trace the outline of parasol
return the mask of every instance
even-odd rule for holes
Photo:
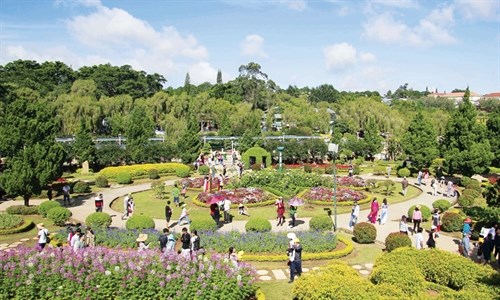
[[[215,193],[217,194],[213,194],[210,198],[207,204],[209,205],[218,203],[223,200],[225,200],[225,197],[221,194]]]
[[[304,200],[296,197],[294,197],[288,201],[288,204],[292,206],[301,206],[305,204]]]

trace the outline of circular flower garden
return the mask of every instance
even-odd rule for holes
[[[250,204],[261,203],[273,199],[274,197],[270,195],[262,189],[256,188],[235,188],[237,189],[225,190],[220,191],[213,193],[209,193],[203,192],[198,195],[197,200],[205,204],[210,204],[221,200],[226,199],[230,200],[232,204]]]
[[[332,188],[318,187],[314,187],[305,192],[302,197],[310,201],[315,202],[333,202],[334,192]],[[367,198],[367,196],[361,192],[346,188],[340,187],[336,189],[336,198],[338,202],[359,201]]]

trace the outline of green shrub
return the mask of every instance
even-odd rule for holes
[[[126,224],[126,228],[130,230],[136,229],[140,230],[145,229],[154,229],[155,225],[154,221],[151,217],[140,215],[134,215],[127,220]]]
[[[456,232],[461,230],[463,225],[463,218],[460,214],[451,212],[445,212],[441,218],[441,229],[446,232]]]
[[[448,210],[451,206],[451,204],[448,200],[444,199],[440,199],[433,202],[432,207],[439,210],[440,212],[444,212]]]
[[[333,223],[332,218],[326,215],[318,215],[320,216],[315,216],[310,219],[309,225],[311,230],[322,231],[327,231],[332,229],[334,224]]]
[[[55,201],[44,201],[39,205],[38,210],[39,214],[43,217],[47,217],[47,214],[50,209],[57,207],[61,207],[61,205],[59,202]]]
[[[470,216],[472,219],[477,220],[480,222],[492,225],[493,224],[498,223],[498,220],[500,220],[500,207],[470,207],[468,208],[464,208],[463,212],[460,210],[463,214],[462,213],[462,217],[465,217],[465,215]]]
[[[412,174],[411,173],[409,169],[405,167],[406,168],[402,168],[397,171],[398,176],[401,177],[408,177]]]
[[[29,206],[19,205],[15,205],[7,208],[6,211],[7,213],[17,215],[31,215],[38,214],[38,206]]]
[[[473,179],[464,187],[467,189],[471,189],[476,191],[480,194],[482,193],[482,189],[481,184],[478,180]]]
[[[192,220],[190,226],[190,230],[191,232],[195,230],[199,232],[204,232],[208,231],[213,232],[217,230],[218,228],[216,223],[212,218],[208,216],[204,216],[204,217],[197,218]]]
[[[357,164],[356,163],[353,167],[353,174],[355,175],[359,175],[361,172],[361,167]]]
[[[52,221],[55,225],[62,226],[67,222],[72,215],[71,211],[68,209],[64,207],[54,207],[47,212],[47,218]]]
[[[268,152],[263,148],[257,146],[253,146],[255,147],[250,148],[241,155],[241,160],[244,164],[246,170],[250,167],[250,157],[253,157],[252,156],[256,158],[255,164],[259,166],[261,165],[264,156],[267,162],[271,162],[271,154]]]
[[[386,249],[388,252],[392,251],[397,248],[404,247],[410,247],[412,246],[412,242],[410,238],[407,234],[398,232],[393,232],[388,235],[385,240],[385,245]]]
[[[373,175],[385,175],[386,173],[386,167],[384,166],[379,165],[375,166],[373,171]]]
[[[12,228],[4,229],[0,229],[0,236],[3,235],[16,234],[18,233],[30,231],[35,226],[33,222],[29,219],[25,219],[17,226]],[[17,217],[19,217],[15,215],[13,215],[11,216]]]
[[[422,221],[425,222],[431,220],[431,212],[430,208],[424,205],[420,205],[420,209],[422,216]],[[414,205],[410,207],[408,211],[408,218],[411,219],[416,205]]]
[[[312,166],[310,165],[306,165],[308,164],[304,165],[304,172],[309,173],[313,172],[312,171]]]
[[[198,169],[198,173],[201,175],[209,175],[210,173],[210,168],[206,165],[200,165]]]
[[[469,177],[465,176],[463,176],[460,180],[459,185],[463,187],[467,186],[473,179]]]
[[[460,206],[465,207],[473,206],[475,202],[475,201],[480,195],[480,193],[473,189],[465,189],[459,196],[457,201]]]
[[[184,178],[185,178],[189,177],[190,173],[190,169],[188,168],[186,169],[177,169],[175,173],[177,177]]]
[[[90,187],[88,183],[83,181],[77,181],[73,187],[73,191],[76,193],[88,193],[91,191]]]
[[[160,178],[158,170],[154,169],[150,169],[149,171],[148,169],[148,175],[149,179],[155,180],[156,179]]]
[[[111,216],[108,214],[104,212],[96,212],[87,216],[86,221],[86,225],[91,227],[92,228],[106,228],[110,226],[112,222]]]
[[[107,167],[101,170],[99,174],[107,177],[108,178],[116,179],[116,176],[124,172],[130,174],[133,178],[137,177],[146,176],[149,169],[154,169],[158,170],[159,174],[176,174],[176,170],[181,169],[190,170],[190,166],[180,163],[161,163],[157,164],[147,164],[131,165],[123,166]]]
[[[116,179],[117,183],[122,184],[131,184],[132,182],[132,176],[128,173],[123,172],[119,174],[118,174],[115,179]]]
[[[245,224],[245,228],[247,232],[267,232],[271,231],[272,227],[270,222],[266,219],[258,217],[253,217]]]
[[[108,187],[109,183],[107,177],[101,175],[97,177],[95,181],[95,185],[100,188],[104,188]]]
[[[354,227],[353,231],[354,239],[356,242],[361,244],[374,243],[375,240],[377,235],[377,231],[374,225],[370,223],[364,222],[360,222],[362,223],[357,223]]]
[[[13,228],[17,227],[23,223],[23,218],[17,215],[8,214],[4,213],[0,213],[0,230],[10,229]]]

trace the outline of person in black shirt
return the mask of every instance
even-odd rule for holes
[[[169,227],[169,223],[172,216],[172,209],[170,207],[170,201],[167,201],[167,205],[165,206],[165,210],[166,224],[167,228]]]
[[[168,236],[169,230],[166,228],[164,228],[163,231],[163,236],[162,234],[159,238],[160,248],[161,252],[163,252],[165,251],[168,240]]]
[[[191,250],[191,237],[189,233],[187,232],[187,228],[185,227],[183,228],[182,229],[182,233],[181,238],[182,248],[181,255],[188,257],[190,256]]]

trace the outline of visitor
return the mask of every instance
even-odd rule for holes
[[[447,184],[447,190],[446,197],[453,197],[454,195],[453,187],[453,183],[450,179]]]
[[[169,201],[167,201],[167,203],[165,207],[165,215],[166,223],[166,227],[169,228],[169,223],[171,219],[172,215],[172,210],[170,206],[171,202]]]
[[[381,208],[381,212],[379,222],[380,225],[384,225],[386,223],[388,215],[388,205],[386,197],[385,199],[384,197],[383,202]]]
[[[72,237],[70,241],[70,247],[73,249],[75,249],[76,246],[75,245],[79,240],[81,236],[81,229],[79,228],[77,228],[75,233]]]
[[[123,203],[124,213],[121,218],[123,220],[128,219],[129,215],[128,203],[130,198],[132,197],[130,192],[128,195],[124,197]]]
[[[422,232],[423,232],[423,228],[419,227],[417,229],[417,234],[415,236],[415,246],[417,250],[423,249],[423,242],[424,240]]]
[[[81,231],[79,233],[78,231],[74,237],[75,238],[76,236],[76,238],[72,246],[73,251],[78,251],[79,249],[83,249],[85,245],[84,240],[85,238]]]
[[[47,197],[49,201],[51,201],[53,197],[53,190],[51,185],[49,185],[47,191]]]
[[[438,184],[437,180],[434,177],[431,181],[432,194],[433,196],[437,196],[437,192]]]
[[[371,209],[369,215],[368,214],[368,219],[370,223],[375,224],[377,219],[379,209],[379,205],[376,196],[372,201],[371,205]]]
[[[133,197],[130,197],[128,201],[127,206],[128,216],[133,216],[133,213],[135,209],[135,203]]]
[[[407,192],[409,184],[408,179],[407,181],[406,175],[401,182],[402,186],[402,195],[406,197]]]
[[[188,182],[187,184],[186,182],[182,184],[181,197],[182,195],[183,199],[186,199],[187,197],[186,193],[187,195]]]
[[[401,218],[399,225],[399,227],[400,233],[404,233],[404,234],[408,235],[408,231],[407,218],[404,214]]]
[[[421,207],[420,205],[416,205],[413,212],[412,219],[413,226],[412,235],[417,231],[415,230],[419,228],[422,221],[422,214],[420,209]]]
[[[250,216],[248,210],[244,205],[243,203],[239,203],[238,208],[238,213],[241,215]]]
[[[300,245],[300,241],[297,237],[294,240],[294,245],[288,249],[288,253],[290,262],[291,262],[290,267],[290,281],[287,283],[292,283],[294,280],[295,276],[301,276],[302,271],[301,264],[301,260],[302,246]]]
[[[472,221],[468,216],[464,221],[464,223],[462,229],[462,240],[460,245],[461,247],[461,254],[466,257],[469,257],[470,246],[470,242],[471,228],[470,224]]]
[[[386,169],[387,175],[387,179],[388,177],[389,179],[390,175],[392,169],[390,165],[388,165]]]
[[[429,177],[429,173],[428,170],[425,170],[423,176],[423,183],[425,186]]]
[[[67,236],[67,244],[70,245],[71,245],[71,240],[74,235],[74,233],[73,229],[69,226],[67,228],[68,235]]]
[[[166,247],[166,251],[174,251],[175,249],[176,239],[173,233],[169,231],[168,227],[167,229],[168,239]]]
[[[172,197],[174,201],[175,206],[178,207],[179,207],[180,201],[179,202],[180,191],[177,184],[176,183],[172,189]]]
[[[291,220],[290,225],[289,223],[289,228],[291,228],[295,227],[295,225],[297,214],[297,210],[298,210],[296,206],[294,206],[290,205],[289,212]]]
[[[71,204],[70,199],[71,188],[68,183],[62,188],[63,194],[63,202],[64,206],[69,206]]]
[[[353,227],[356,225],[360,211],[360,207],[357,201],[355,200],[351,211],[351,215],[349,223],[349,227]]]
[[[495,248],[494,257],[497,261],[498,267],[500,270],[500,229],[497,223],[496,228],[496,232],[494,240],[495,242]]]
[[[232,153],[232,165],[234,165],[237,160],[237,156],[236,151],[233,150]]]
[[[222,167],[222,176],[225,178],[227,174],[227,169],[225,163]]]
[[[348,176],[351,177],[353,177],[353,171],[354,173],[353,166],[351,163],[349,166],[348,172]]]
[[[436,246],[435,238],[436,238],[435,232],[436,232],[437,227],[434,225],[432,225],[430,230],[428,239],[426,243],[429,248],[435,248]]]
[[[423,173],[420,169],[417,176],[417,183],[420,187],[422,185],[422,181]]]
[[[484,244],[483,241],[479,241],[476,245],[476,253],[477,261],[480,265],[481,264],[484,262],[483,259]]]
[[[231,201],[227,198],[223,200],[224,218],[224,222],[226,223],[230,223],[231,221],[230,209],[231,205]]]
[[[159,236],[158,240],[160,245],[160,250],[162,253],[165,252],[166,246],[167,248],[168,238],[169,230],[166,228],[163,229],[163,234]]]
[[[285,210],[285,205],[282,197],[279,197],[275,203],[275,205],[277,209],[277,226],[283,226],[285,223],[285,216],[284,218]]]
[[[233,268],[238,269],[239,265],[239,259],[237,254],[234,248],[234,247],[230,246],[228,252],[228,259],[230,263],[233,267]]]
[[[181,225],[190,224],[190,221],[188,216],[189,214],[189,209],[187,209],[187,205],[185,204],[183,204],[182,207],[182,211],[180,217],[178,221],[178,225]]]
[[[186,227],[183,227],[182,229],[181,240],[182,245],[181,246],[181,255],[185,257],[190,257],[191,251],[191,237],[189,233],[188,232]]]
[[[210,187],[210,184],[208,176],[204,176],[203,191],[204,192],[206,193],[211,191],[209,191]]]
[[[37,224],[38,231],[39,230],[37,235],[38,239],[38,245],[39,251],[42,251],[45,247],[48,242],[49,236],[49,230],[44,227],[44,223],[41,223]]]
[[[493,239],[493,237],[489,232],[486,238],[485,238],[483,246],[483,250],[484,264],[488,264],[491,263],[491,256],[493,251],[495,247],[495,243]]]
[[[219,184],[218,189],[219,191],[223,190],[224,186],[224,178],[222,174],[219,174],[218,178]]]
[[[146,242],[148,238],[148,234],[141,233],[137,239],[136,240],[136,241],[138,245],[138,251],[141,252],[147,250],[145,249],[149,249],[149,244],[144,243]]]
[[[200,250],[200,238],[197,233],[197,230],[193,230],[191,236],[191,249],[194,255],[197,251]]]
[[[435,234],[436,239],[438,236],[439,238],[440,230],[441,226],[440,221],[439,209],[435,208],[432,217],[432,225],[436,227]]]
[[[216,203],[212,203],[210,206],[210,215],[217,225],[217,227],[219,227],[219,223],[220,215],[219,205]]]
[[[241,178],[243,173],[243,169],[244,167],[242,163],[243,162],[239,162],[237,166],[238,166],[238,170],[239,178]]]
[[[95,234],[91,227],[87,227],[85,235],[85,246],[88,247],[95,247]]]
[[[95,208],[96,212],[102,212],[103,208],[103,194],[99,194],[95,199]]]
[[[442,196],[443,195],[445,194],[446,184],[445,178],[446,177],[442,176],[439,181],[439,192]]]

